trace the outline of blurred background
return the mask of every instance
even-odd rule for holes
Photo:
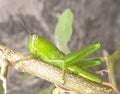
[[[74,51],[84,47],[92,43],[97,41],[101,42],[102,46],[101,50],[97,52],[93,55],[102,56],[103,54],[103,49],[105,49],[110,53],[112,53],[120,43],[120,0],[0,0],[0,39],[4,41],[7,47],[16,51],[18,51],[27,55],[29,54],[27,47],[28,34],[26,33],[24,29],[19,23],[19,21],[20,21],[18,16],[22,14],[25,19],[26,23],[30,24],[31,31],[50,40],[53,43],[55,43],[54,36],[55,27],[58,20],[59,15],[67,8],[71,9],[74,15],[73,29],[73,33],[70,43],[69,41],[69,46],[72,52],[73,51]],[[8,83],[8,94],[36,94],[41,90],[49,86],[51,83],[39,78],[35,77],[25,80],[23,80],[23,73],[19,73],[17,72],[13,69],[9,68]],[[120,87],[120,81],[117,74],[116,75],[116,80],[117,78],[119,89]],[[107,75],[102,78],[106,81],[108,80]],[[102,68],[103,66],[98,68],[98,70]]]

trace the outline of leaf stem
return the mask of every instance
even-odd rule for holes
[[[108,69],[109,73],[108,71],[109,79],[113,87],[117,89],[117,86],[114,72],[115,68],[114,70],[115,66],[115,62],[120,58],[120,44],[117,49],[116,49],[114,53],[109,56],[108,57]]]

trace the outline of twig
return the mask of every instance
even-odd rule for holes
[[[10,67],[11,67],[20,72],[25,72],[36,76],[42,78],[51,82],[53,82],[58,85],[66,88],[70,90],[71,90],[77,94],[117,94],[115,90],[111,87],[104,85],[93,82],[81,77],[79,77],[75,75],[70,73],[66,73],[65,78],[66,78],[66,82],[63,86],[62,74],[61,73],[61,69],[54,67],[45,63],[31,58],[32,59],[22,60],[20,59],[22,59],[26,57],[26,56],[22,54],[9,49],[3,46],[0,46],[0,57],[3,58],[7,59],[7,61]],[[20,60],[18,63],[14,63],[19,60]]]

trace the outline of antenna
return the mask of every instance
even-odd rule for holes
[[[31,31],[25,21],[25,19],[22,14],[21,11],[19,16],[18,14],[19,22],[19,23],[25,30],[29,35],[32,35]]]

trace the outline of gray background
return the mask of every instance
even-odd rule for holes
[[[105,49],[110,53],[112,53],[119,44],[120,36],[120,1],[118,0],[0,0],[0,39],[2,39],[6,44],[6,46],[14,50],[21,52],[25,54],[28,54],[27,45],[28,36],[23,28],[20,26],[18,17],[21,13],[24,17],[26,22],[30,24],[32,26],[31,30],[44,37],[50,40],[54,43],[54,32],[58,17],[66,8],[70,8],[73,12],[74,14],[73,31],[73,35],[71,40],[69,44],[70,50],[74,51],[81,48],[86,46],[91,43],[97,41],[101,42],[102,46],[101,50],[96,53],[95,55],[99,56],[103,55],[102,53],[103,49]],[[51,83],[49,83],[39,78],[34,78],[27,80],[22,80],[23,74],[24,73],[19,73],[12,69],[10,69],[8,77],[9,83],[8,82],[9,87],[7,88],[9,89],[8,94],[34,94],[47,86]],[[120,85],[120,77],[119,79],[117,75],[118,83],[119,87]],[[102,77],[105,81],[107,80],[107,76]]]

